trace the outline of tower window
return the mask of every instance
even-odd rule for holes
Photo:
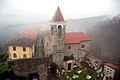
[[[26,51],[26,47],[23,47],[23,51]]]
[[[51,49],[48,50],[51,51]]]
[[[13,50],[16,51],[16,47],[14,45]]]
[[[26,54],[23,54],[23,58],[26,58]]]
[[[47,42],[47,46],[48,48],[48,44]]]
[[[53,35],[53,27],[51,27],[51,35]]]
[[[85,45],[81,45],[81,48],[85,48]]]
[[[17,54],[15,52],[13,55],[14,58],[17,58]]]
[[[60,25],[58,25],[58,31],[57,29],[58,33],[58,36],[61,36],[62,32],[62,26]]]
[[[69,51],[71,48],[71,46],[68,46]]]

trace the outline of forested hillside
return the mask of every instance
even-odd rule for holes
[[[99,23],[95,26],[92,28],[88,30],[87,29],[87,34],[91,36],[92,37],[91,48],[91,52],[97,56],[98,56],[104,60],[106,61],[110,61],[117,64],[120,64],[120,16],[115,16],[117,17],[114,17],[110,19],[108,19],[104,21]]]

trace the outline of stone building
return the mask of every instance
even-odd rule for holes
[[[78,61],[82,61],[85,55],[89,50],[89,43],[91,39],[87,35],[82,32],[72,32],[66,33],[66,28],[67,24],[66,26],[67,21],[65,21],[63,16],[59,7],[58,7],[52,19],[51,21],[50,19],[50,32],[47,34],[46,35],[44,38],[44,45],[45,57],[47,57],[51,55],[52,55],[53,62],[57,64],[59,67],[63,66],[63,62],[64,56],[69,56],[73,55],[75,59],[80,60]]]
[[[70,56],[73,55],[76,60],[83,61],[84,57],[87,53],[88,51],[89,53],[89,43],[91,39],[86,35],[82,32],[68,32],[70,33],[66,33],[65,40],[64,39],[65,43],[64,46],[65,44],[65,51],[64,55],[66,56]]]

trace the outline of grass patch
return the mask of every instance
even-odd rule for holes
[[[76,68],[72,68],[74,69],[70,72],[67,72],[69,77],[72,77],[74,75],[72,74],[77,74],[76,71],[78,70],[77,66]]]
[[[86,76],[89,75],[92,77],[91,80],[98,80],[96,78],[98,74],[97,74],[96,70],[95,70],[87,65],[86,63],[81,63],[82,68],[82,72],[78,74],[77,72],[79,68],[75,67],[77,68],[72,68],[74,69],[70,72],[67,72],[67,75],[71,78],[72,78],[73,74],[80,76],[79,77],[75,79],[71,79],[73,80],[86,80]],[[68,78],[67,80],[69,80]]]
[[[8,65],[0,65],[0,73],[2,73],[8,70]]]

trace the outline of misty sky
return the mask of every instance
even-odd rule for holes
[[[53,16],[53,14],[54,14],[57,7],[59,5],[63,14],[65,18],[76,18],[85,17],[101,15],[116,15],[120,13],[120,7],[119,9],[120,5],[119,7],[120,3],[120,0],[0,0],[0,15],[3,14],[21,14],[25,16],[28,15],[43,14],[47,14],[43,16],[45,16],[49,15]]]

